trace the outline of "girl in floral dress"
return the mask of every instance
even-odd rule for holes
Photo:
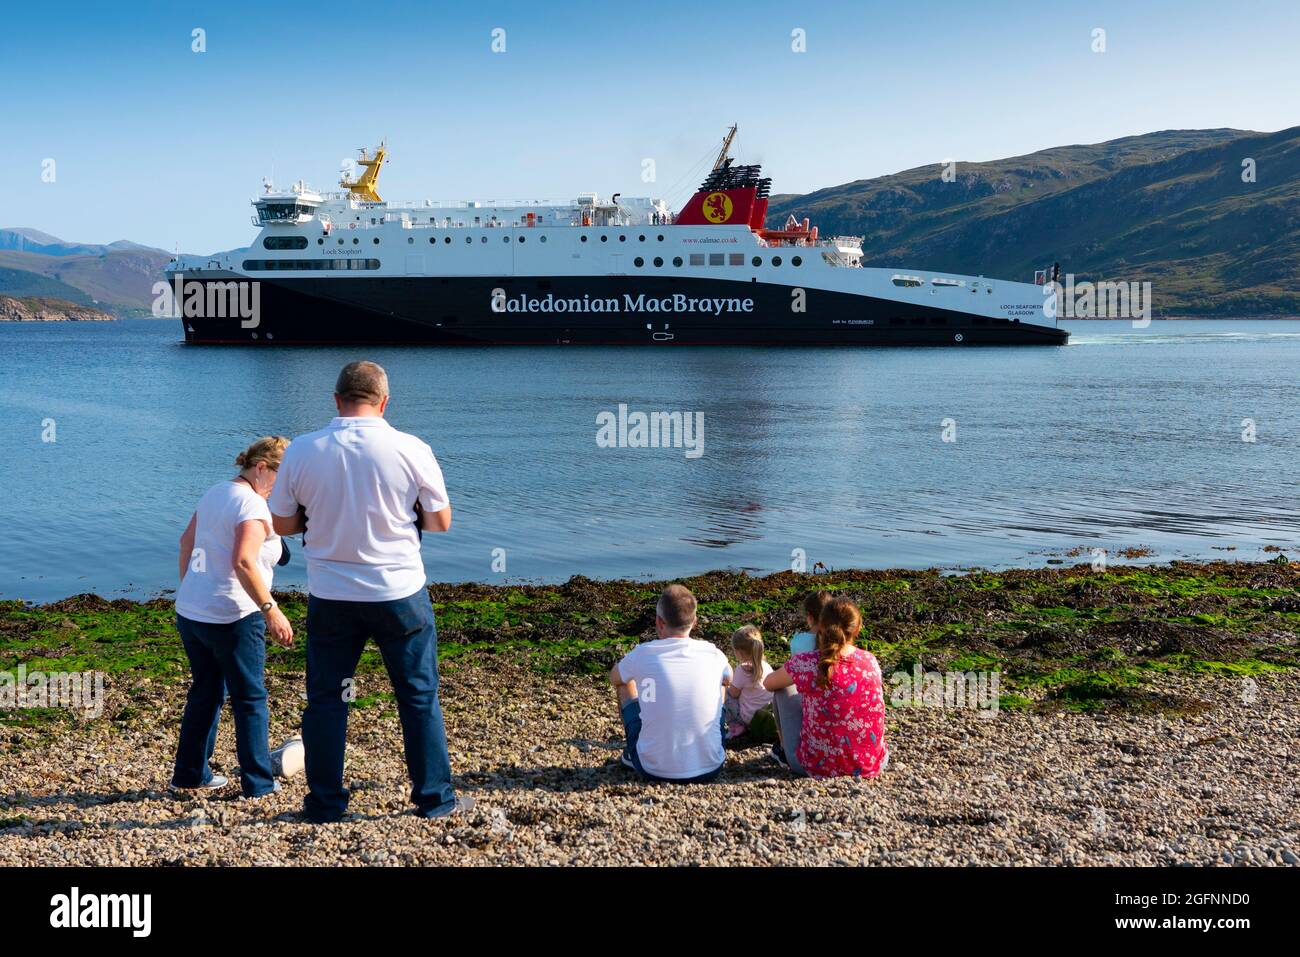
[[[804,772],[813,777],[855,776],[876,777],[888,762],[888,751],[884,738],[884,697],[882,673],[874,655],[854,646],[863,622],[858,608],[850,599],[839,597],[825,606],[818,622],[816,650],[792,655],[784,666],[764,680],[764,688],[773,692],[793,684],[804,698],[800,735],[795,755]]]

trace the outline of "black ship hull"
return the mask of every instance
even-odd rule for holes
[[[232,312],[180,305],[186,343],[258,345],[328,344],[501,345],[877,346],[1062,345],[1069,339],[1064,330],[1014,318],[984,316],[873,297],[807,288],[800,312],[796,310],[791,286],[670,277],[429,277],[349,278],[259,278],[255,315],[244,320]],[[185,276],[185,286],[248,282],[249,277],[228,273]]]

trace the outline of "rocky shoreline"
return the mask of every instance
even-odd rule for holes
[[[37,297],[23,298],[0,296],[0,322],[102,321],[113,321],[116,317],[101,310],[63,300]]]
[[[409,815],[399,726],[386,679],[373,656],[364,659],[348,737],[354,820],[318,828],[296,817],[305,789],[300,776],[272,797],[249,803],[230,793],[177,799],[164,790],[185,687],[167,600],[139,603],[82,596],[45,606],[0,602],[0,670],[99,668],[107,673],[104,713],[92,719],[65,711],[0,711],[0,865],[84,864],[385,865],[580,864],[1210,864],[1293,865],[1300,862],[1300,659],[1300,568],[1281,559],[1265,564],[1217,563],[1091,571],[1088,567],[946,576],[933,572],[856,572],[759,578],[721,573],[686,580],[701,599],[702,636],[719,641],[743,620],[760,625],[777,663],[798,610],[792,600],[813,584],[849,593],[864,609],[866,643],[890,672],[999,670],[1002,694],[997,710],[903,701],[888,708],[889,769],[874,782],[797,780],[775,767],[757,741],[733,750],[718,784],[683,786],[643,785],[616,761],[622,733],[603,670],[649,630],[647,611],[657,583],[572,581],[562,586],[436,585],[446,719],[457,788],[479,800],[469,819],[431,823]],[[273,739],[296,732],[302,705],[302,641],[268,661]],[[233,771],[234,732],[224,720],[214,763]],[[292,619],[301,626],[301,596],[285,595]]]

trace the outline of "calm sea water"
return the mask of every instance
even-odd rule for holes
[[[366,356],[387,366],[394,391],[389,420],[429,441],[443,465],[456,511],[452,533],[425,537],[425,562],[434,580],[563,580],[572,575],[665,577],[724,567],[770,572],[790,568],[795,550],[830,567],[1031,566],[1084,549],[1148,548],[1154,561],[1180,557],[1263,559],[1266,547],[1300,545],[1300,511],[1295,480],[1300,428],[1296,399],[1300,321],[1154,322],[1147,330],[1116,322],[1075,322],[1068,348],[859,350],[645,349],[264,349],[184,347],[175,321],[134,320],[100,324],[0,324],[0,515],[0,596],[43,601],[85,591],[134,596],[159,594],[175,584],[177,539],[203,489],[234,472],[232,459],[253,436],[307,432],[329,421],[333,378],[344,362]],[[597,415],[622,403],[631,410],[703,412],[703,455],[692,459],[680,448],[598,448]],[[305,573],[300,551],[276,584],[303,585]],[[505,573],[492,570],[495,549],[504,549]],[[955,422],[955,442],[943,442],[944,420]],[[1254,423],[1256,442],[1242,441],[1247,418]]]

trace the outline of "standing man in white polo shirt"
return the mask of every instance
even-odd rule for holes
[[[376,363],[361,361],[343,367],[334,394],[338,416],[324,429],[296,438],[285,452],[269,504],[277,535],[304,533],[309,592],[307,627],[307,706],[302,720],[309,793],[304,802],[304,815],[320,824],[343,818],[350,794],[343,784],[349,689],[367,639],[375,639],[396,693],[413,798],[419,815],[432,818],[469,810],[473,799],[457,798],[453,790],[443,719],[438,699],[437,636],[415,522],[425,531],[446,532],[452,513],[441,470],[429,446],[416,437],[396,430],[383,419],[390,397],[386,372]]]
[[[731,683],[732,670],[725,655],[711,643],[689,637],[696,623],[697,600],[687,587],[676,584],[664,588],[656,607],[656,639],[634,647],[610,672],[610,682],[615,686],[627,743],[620,761],[646,779],[690,783],[710,781],[717,777],[725,761],[723,709],[723,689]]]

